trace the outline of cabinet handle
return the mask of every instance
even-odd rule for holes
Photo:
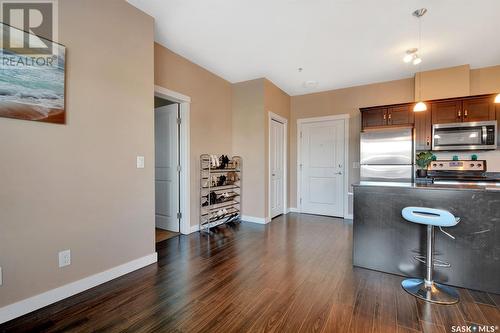
[[[426,142],[427,140],[426,145],[429,146],[430,145],[430,141],[428,136],[427,138]]]
[[[392,114],[389,114],[388,117],[389,120],[391,120],[391,118]]]
[[[468,111],[466,110],[464,110],[464,117],[467,117],[468,115]]]
[[[383,119],[386,120],[386,114],[384,112]]]
[[[461,110],[459,110],[458,113],[458,118],[460,118],[462,114],[461,115]]]

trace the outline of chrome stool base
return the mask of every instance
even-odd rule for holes
[[[457,303],[459,301],[459,297],[458,292],[454,288],[438,283],[434,282],[427,288],[423,279],[417,279],[413,278],[403,280],[401,284],[404,290],[410,294],[425,301],[433,303],[449,305]]]

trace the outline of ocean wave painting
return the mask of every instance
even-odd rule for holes
[[[65,47],[51,41],[53,48],[52,53],[45,55],[26,55],[18,54],[9,49],[1,48],[0,81],[0,117],[39,121],[54,123],[65,123]],[[3,26],[2,31],[10,27]]]

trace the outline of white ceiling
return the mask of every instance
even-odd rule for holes
[[[156,41],[177,53],[231,82],[236,82],[265,77],[272,81],[289,94],[294,95],[403,78],[411,77],[417,68],[410,64],[403,63],[402,58],[406,49],[418,46],[418,20],[410,15],[414,9],[425,7],[429,10],[422,20],[422,71],[465,64],[478,67],[500,64],[500,0],[145,0],[127,0],[132,4],[155,18]],[[318,81],[317,87],[304,87],[304,81]]]

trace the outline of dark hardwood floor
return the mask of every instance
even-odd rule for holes
[[[266,226],[248,223],[237,224],[231,227],[222,227],[210,237],[198,234],[176,237],[158,244],[159,262],[83,293],[0,326],[0,332],[34,331],[39,332],[300,332],[450,332],[452,325],[482,324],[500,326],[500,296],[460,289],[461,303],[451,306],[433,305],[420,301],[403,291],[400,286],[401,277],[351,267],[352,226],[342,220],[308,215],[290,214],[278,218]]]

